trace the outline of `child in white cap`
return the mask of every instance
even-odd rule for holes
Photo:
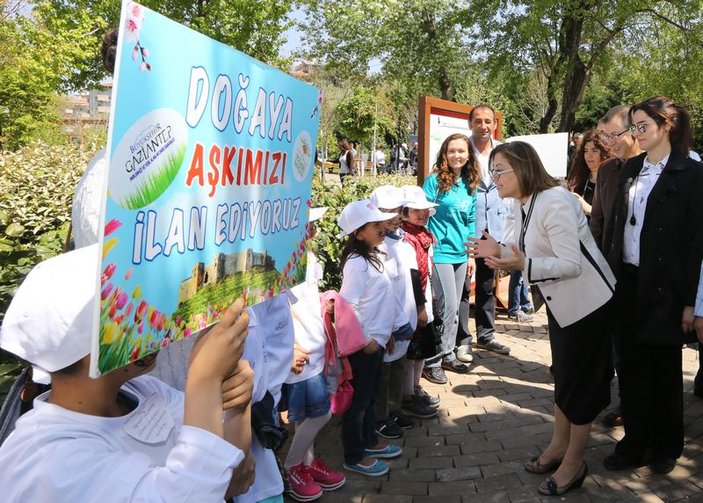
[[[288,477],[290,497],[298,501],[312,501],[319,498],[323,491],[330,491],[342,487],[346,480],[343,473],[332,470],[323,459],[314,455],[314,441],[318,433],[327,423],[331,416],[329,395],[324,370],[327,339],[322,318],[322,307],[318,285],[322,277],[322,268],[313,252],[308,249],[305,282],[292,288],[287,292],[292,315],[295,338],[295,354],[285,386],[288,415],[288,420],[295,423],[295,432],[284,465]],[[311,208],[309,220],[311,226],[325,214],[327,208]]]
[[[420,295],[424,304],[424,298],[420,287],[417,262],[413,247],[402,239],[401,220],[401,212],[405,203],[402,189],[389,185],[383,185],[376,188],[369,198],[383,213],[393,213],[394,217],[385,221],[385,241],[379,248],[388,255],[387,268],[392,281],[395,306],[395,317],[392,334],[386,347],[380,390],[378,416],[381,421],[377,432],[385,438],[400,438],[403,434],[403,428],[413,428],[412,416],[426,419],[436,416],[438,410],[423,403],[406,403],[408,407],[401,410],[405,377],[405,358],[410,341],[417,325],[417,299]],[[415,285],[413,281],[414,276],[417,280]]]
[[[185,395],[146,374],[155,364],[155,354],[95,379],[88,376],[91,333],[97,284],[99,246],[93,245],[42,262],[31,271],[16,293],[6,313],[0,332],[0,347],[49,373],[53,388],[35,400],[33,409],[18,420],[15,429],[0,449],[0,484],[3,500],[20,502],[135,501],[221,501],[238,489],[231,475],[246,455],[226,438],[226,431],[244,431],[252,385],[252,372],[241,358],[248,319],[241,301],[235,302],[227,311],[220,322],[199,339],[189,366]],[[223,407],[231,407],[223,424]]]
[[[382,476],[389,471],[388,465],[376,458],[393,458],[401,455],[402,448],[379,440],[376,431],[376,413],[378,388],[381,381],[381,372],[384,350],[393,330],[395,304],[387,299],[393,299],[392,285],[385,263],[386,255],[378,248],[385,238],[384,221],[393,218],[396,214],[380,212],[368,199],[349,203],[340,214],[339,225],[343,231],[337,237],[347,236],[341,259],[343,274],[340,296],[352,306],[369,342],[365,348],[349,356],[353,377],[351,383],[355,391],[351,406],[342,417],[342,437],[344,453],[344,466],[347,470],[370,476]]]
[[[436,203],[428,201],[422,188],[418,186],[403,186],[404,206],[402,210],[402,225],[404,241],[410,244],[414,250],[418,267],[418,278],[424,299],[418,302],[418,323],[408,351],[406,365],[406,379],[403,405],[405,410],[424,405],[436,407],[441,403],[438,397],[430,395],[421,387],[420,382],[425,359],[436,355],[439,343],[432,327],[434,318],[430,277],[432,270],[433,245],[435,238],[427,227],[428,220],[435,212]]]

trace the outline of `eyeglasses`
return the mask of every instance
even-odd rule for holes
[[[603,135],[606,139],[607,140],[613,140],[621,136],[627,132],[632,130],[630,129],[632,128],[628,128],[618,133],[603,133]]]
[[[512,169],[507,169],[499,171],[497,171],[493,169],[489,169],[489,174],[492,178],[496,180],[500,179],[501,175],[515,171]]]
[[[637,132],[642,133],[646,132],[647,128],[649,124],[644,122],[640,122],[642,123],[635,124],[630,126],[630,130],[631,134],[636,134]]]

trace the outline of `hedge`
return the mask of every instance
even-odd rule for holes
[[[321,288],[338,290],[341,284],[341,270],[339,266],[343,244],[343,240],[336,237],[340,230],[337,223],[341,211],[348,203],[368,197],[377,186],[384,185],[394,185],[399,187],[405,185],[413,185],[417,184],[415,176],[390,175],[385,174],[374,177],[362,178],[350,177],[345,178],[345,184],[342,188],[335,182],[321,181],[318,175],[313,182],[312,201],[313,206],[318,207],[325,206],[329,208],[322,220],[317,223],[318,235],[315,240],[315,252],[323,267],[324,273]]]

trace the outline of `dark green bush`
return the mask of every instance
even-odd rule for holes
[[[322,220],[317,222],[318,234],[316,241],[316,254],[324,270],[324,275],[321,288],[338,290],[341,284],[341,268],[339,267],[344,240],[335,237],[341,230],[336,223],[342,210],[348,203],[368,197],[377,186],[384,185],[394,185],[399,187],[403,185],[413,185],[417,183],[415,176],[383,175],[377,177],[358,178],[354,177],[346,178],[344,187],[340,187],[337,183],[322,181],[317,177],[313,180],[312,203],[315,207],[327,206],[329,209]]]

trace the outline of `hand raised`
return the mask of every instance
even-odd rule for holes
[[[238,299],[227,309],[218,323],[206,330],[198,337],[190,357],[189,376],[205,378],[216,378],[223,381],[234,373],[243,351],[246,338],[249,319],[248,314],[244,309],[244,303],[243,299]]]
[[[470,257],[475,258],[500,257],[501,253],[500,247],[495,239],[486,231],[484,231],[481,239],[473,237],[468,239],[468,242],[464,243],[465,248]]]

